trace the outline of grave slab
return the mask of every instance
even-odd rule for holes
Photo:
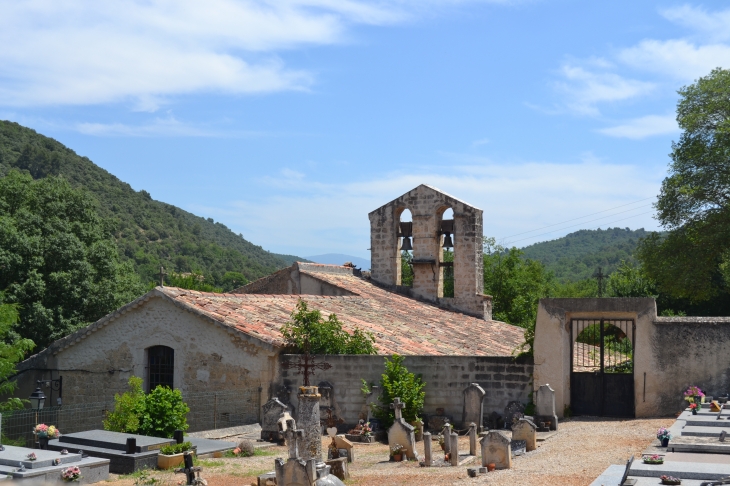
[[[58,452],[46,450],[35,450],[23,447],[6,446],[4,451],[0,452],[0,475],[15,482],[31,485],[59,484],[63,482],[61,478],[62,469],[72,466],[79,466],[83,478],[81,484],[90,484],[108,479],[110,461],[96,457],[89,457],[83,458],[78,454],[72,454],[62,455]],[[26,456],[33,451],[38,458],[36,461],[27,461]],[[19,464],[25,465],[25,471],[18,471]],[[53,465],[53,459],[60,459],[60,465]],[[31,468],[26,464],[31,462]],[[18,458],[26,459],[19,461]]]
[[[730,454],[730,442],[720,442],[717,438],[713,437],[682,436],[671,439],[668,449],[666,450],[673,452],[713,453],[716,454]]]
[[[723,411],[729,415],[723,417],[719,420],[717,420],[717,413],[714,417],[710,414],[694,415],[690,415],[686,420],[685,428],[692,426],[715,427],[730,427],[730,420],[727,420],[727,417],[730,417],[730,411]]]
[[[57,440],[59,444],[64,443],[70,452],[71,448],[82,449],[89,446],[94,447],[126,451],[126,442],[127,438],[136,438],[137,453],[152,451],[158,451],[163,446],[176,444],[175,440],[131,434],[115,432],[103,430],[91,430],[87,431],[68,434],[63,435]]]
[[[630,471],[630,477],[643,477],[658,478],[662,475],[669,475],[686,479],[692,479],[715,480],[730,476],[730,465],[726,464],[703,463],[689,462],[674,462],[666,461],[661,465],[655,465],[645,464],[637,460],[633,464]]]
[[[719,438],[719,437],[723,430],[730,434],[730,424],[726,424],[726,427],[718,427],[696,426],[687,426],[681,430],[679,434],[673,434],[673,437],[681,436],[688,437],[712,437]],[[670,439],[670,444],[671,444],[674,439]]]

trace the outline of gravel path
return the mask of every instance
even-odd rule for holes
[[[392,463],[388,461],[388,446],[382,444],[356,445],[355,463],[350,464],[351,479],[346,484],[362,486],[421,486],[459,484],[522,485],[587,486],[611,464],[624,464],[632,454],[640,458],[641,452],[653,441],[657,428],[671,425],[675,419],[668,418],[656,419],[610,420],[586,417],[561,422],[559,434],[537,445],[539,449],[513,459],[513,469],[493,472],[472,479],[467,476],[466,468],[480,465],[479,457],[472,465],[457,468],[445,467],[423,468],[414,462]],[[287,457],[286,447],[272,447],[252,458],[228,458],[201,460],[203,475],[211,486],[239,486],[255,484],[257,475],[273,470],[274,457]],[[161,480],[162,485],[175,485],[184,477],[158,470],[151,475]],[[111,476],[115,486],[130,486],[134,484],[134,476]],[[468,450],[468,437],[462,437],[459,444],[460,451]],[[419,454],[423,456],[423,443],[417,443]],[[323,438],[323,451],[330,441]]]

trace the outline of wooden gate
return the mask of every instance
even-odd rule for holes
[[[573,344],[571,352],[571,409],[574,415],[583,415],[617,417],[635,417],[634,398],[634,351],[635,323],[633,319],[602,319],[571,319],[571,340]]]

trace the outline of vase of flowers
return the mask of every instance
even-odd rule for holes
[[[37,460],[37,457],[35,453],[34,452],[30,452],[26,457],[29,461],[33,461]]]
[[[684,399],[690,403],[701,404],[706,394],[698,387],[693,385],[688,387],[688,388],[684,393]]]
[[[652,454],[654,455],[647,455],[643,456],[643,462],[646,464],[652,464],[656,465],[663,464],[664,460],[665,459],[661,456],[657,454]]]
[[[366,443],[372,443],[374,438],[372,433],[373,431],[369,421],[362,425],[360,432],[361,442]]]
[[[402,445],[398,444],[394,444],[391,448],[391,456],[395,462],[399,462],[402,461],[404,448]]]
[[[690,403],[689,407],[693,415],[697,415],[697,404],[695,403]]]
[[[76,466],[73,466],[62,470],[62,478],[64,482],[78,482],[82,478],[80,469]]]
[[[669,440],[670,440],[672,436],[668,429],[664,428],[666,427],[662,427],[658,430],[656,438],[661,441],[661,446],[664,447],[668,447]]]
[[[49,426],[45,424],[38,424],[34,427],[33,432],[37,437],[40,449],[46,450],[48,447],[48,440],[58,438],[60,435],[60,431],[53,425]]]
[[[668,475],[662,475],[660,477],[662,484],[669,485],[680,485],[681,483],[681,479],[679,478]]]

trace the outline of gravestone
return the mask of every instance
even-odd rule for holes
[[[289,412],[289,408],[277,398],[273,397],[263,405],[262,410],[261,439],[266,441],[280,443],[283,439],[279,429],[278,422],[283,412]]]
[[[305,461],[313,459],[318,463],[322,463],[322,443],[321,434],[320,411],[319,403],[321,397],[316,386],[303,386],[299,388],[298,403],[297,423],[304,435],[302,441],[302,445],[299,450],[299,457]]]
[[[520,401],[510,401],[507,405],[504,410],[504,415],[505,429],[509,428],[516,423],[520,419],[524,417],[524,413],[525,407]]]
[[[427,417],[427,424],[429,429],[433,431],[439,431],[443,429],[446,423],[451,423],[452,421],[450,417],[442,414],[437,414],[435,415],[431,415]]]
[[[494,463],[497,469],[507,469],[511,468],[512,455],[511,448],[510,439],[501,432],[497,431],[490,431],[482,436],[481,441],[482,466],[486,468],[488,464]]]
[[[511,451],[513,456],[520,456],[526,453],[526,440],[511,440],[510,443]]]
[[[480,433],[482,429],[483,411],[483,404],[485,395],[485,391],[476,383],[471,383],[463,392],[462,428],[471,423],[477,423]]]
[[[424,442],[424,466],[429,467],[433,465],[432,452],[432,434],[429,432],[424,432],[423,436]]]
[[[539,423],[543,421],[551,421],[550,430],[557,431],[558,423],[558,419],[555,408],[555,392],[547,383],[539,387],[535,394],[535,421]]]
[[[537,436],[536,425],[532,422],[524,418],[517,421],[519,422],[512,427],[512,441],[521,440],[526,441],[526,451],[529,452],[537,449]]]
[[[316,459],[302,460],[299,456],[299,448],[303,441],[304,437],[304,431],[300,429],[295,429],[296,425],[292,419],[287,425],[287,429],[284,433],[288,447],[289,457],[286,461],[278,457],[275,461],[276,484],[288,486],[311,486],[316,479]]]
[[[501,415],[494,410],[487,418],[488,428],[491,430],[498,430],[504,428],[504,421]]]
[[[469,434],[470,450],[469,455],[474,456],[476,455],[477,427],[477,426],[474,422],[469,425]]]
[[[354,453],[355,449],[353,443],[345,438],[343,434],[335,436],[335,442],[337,447],[339,451],[346,450],[347,456],[347,462],[349,463],[354,462]]]
[[[395,421],[388,431],[388,441],[390,449],[396,444],[403,446],[405,449],[405,455],[410,460],[419,460],[415,446],[414,427],[407,423],[402,416],[402,410],[405,406],[397,396],[390,406],[394,410],[395,416]]]

